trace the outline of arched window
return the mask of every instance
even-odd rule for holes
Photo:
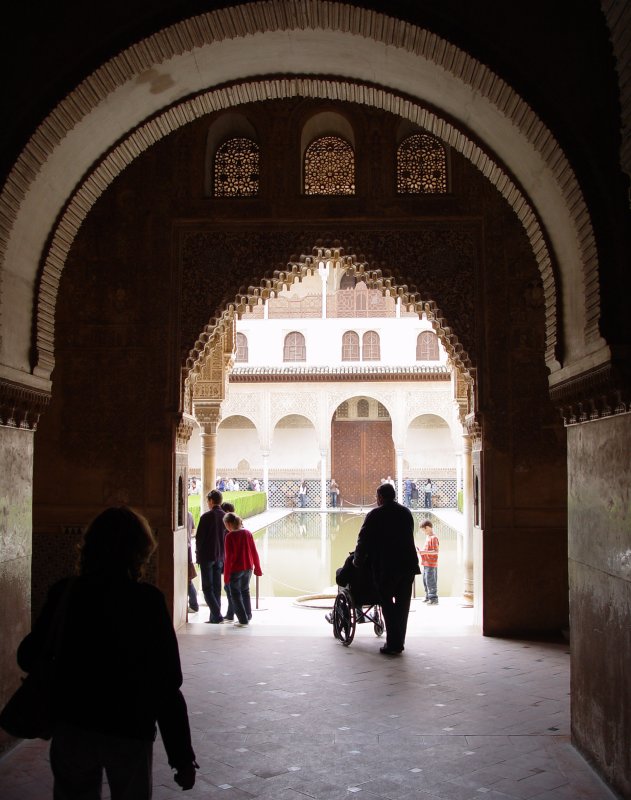
[[[378,418],[382,418],[389,419],[390,417],[389,413],[385,406],[380,402],[378,404],[377,414]]]
[[[284,361],[306,361],[306,348],[304,335],[298,332],[291,332],[285,337],[284,346],[284,353],[283,357]]]
[[[447,193],[447,161],[445,149],[441,142],[434,137],[427,134],[414,133],[404,139],[400,144],[397,150],[397,191],[401,194],[422,194]]]
[[[355,195],[355,173],[354,152],[352,146],[339,136],[323,136],[314,140],[306,149],[304,159],[304,194],[309,195]]]
[[[378,334],[373,331],[364,332],[362,343],[362,361],[371,361],[380,360],[380,339]]]
[[[416,361],[431,360],[439,360],[439,356],[438,337],[432,332],[426,331],[419,334],[417,339],[416,356]]]
[[[360,399],[357,403],[357,418],[369,418],[369,403],[367,399]]]
[[[242,333],[236,333],[236,351],[235,362],[248,362],[248,341],[246,336]]]
[[[259,147],[253,140],[241,137],[228,139],[218,148],[215,155],[213,177],[213,196],[218,197],[246,197],[257,196],[259,189]]]
[[[352,331],[349,331],[344,333],[342,341],[342,361],[359,361],[360,357],[360,347],[358,334]]]
[[[349,415],[349,406],[348,401],[343,401],[338,407],[336,415],[337,419],[348,419]]]

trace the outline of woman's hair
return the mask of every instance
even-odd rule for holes
[[[79,559],[79,570],[82,575],[99,573],[104,574],[126,574],[135,580],[139,580],[144,566],[156,548],[157,544],[148,522],[142,515],[127,506],[109,508],[99,514],[90,524],[85,532]]]
[[[224,516],[224,525],[231,524],[229,525],[234,526],[237,530],[243,528],[243,521],[237,514],[230,512]]]

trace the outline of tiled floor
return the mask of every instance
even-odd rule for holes
[[[470,628],[471,611],[460,608],[456,600],[442,599],[438,608],[414,602],[404,656],[389,659],[378,653],[380,641],[369,625],[359,626],[355,640],[347,649],[335,641],[321,610],[293,607],[286,601],[262,601],[250,629],[204,625],[205,612],[194,616],[179,638],[185,674],[185,689],[200,769],[196,787],[184,796],[174,783],[160,743],[155,746],[155,799],[196,798],[295,800],[349,798],[407,800],[570,800],[614,798],[569,743],[569,658],[567,646],[483,638]],[[51,797],[46,742],[25,742],[0,762],[0,796],[5,800],[31,800]]]

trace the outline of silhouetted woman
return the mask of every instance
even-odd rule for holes
[[[95,518],[86,531],[80,555],[79,576],[55,584],[31,633],[23,641],[18,650],[18,665],[27,672],[34,666],[46,642],[46,634],[60,601],[67,607],[60,628],[55,674],[55,701],[56,723],[50,750],[55,800],[99,800],[104,770],[110,786],[112,800],[147,800],[152,794],[152,749],[158,723],[170,764],[176,771],[175,781],[186,790],[195,784],[195,755],[192,749],[186,704],[180,690],[182,679],[178,646],[163,594],[156,587],[141,581],[142,570],[157,545],[146,519],[127,507],[107,509]]]

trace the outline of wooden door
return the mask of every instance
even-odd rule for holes
[[[331,475],[340,486],[340,495],[344,506],[362,506],[374,504],[376,490],[382,480],[390,476],[394,477],[395,459],[391,420],[355,421],[334,420],[332,424],[332,468]]]

